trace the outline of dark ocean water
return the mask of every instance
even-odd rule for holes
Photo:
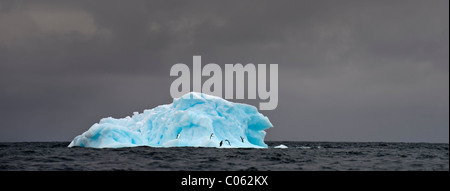
[[[19,142],[15,143],[0,143],[0,170],[89,170],[154,170],[159,171],[200,170],[204,171],[217,170],[221,171],[248,170],[274,171],[285,170],[291,171],[306,170],[398,170],[449,170],[449,144],[411,143],[369,143],[319,142],[267,142],[269,149],[228,149],[206,148],[190,148],[186,147],[174,148],[162,148],[142,147],[111,149],[79,148],[67,148],[68,142]],[[273,147],[282,144],[287,145],[288,149],[277,149]]]

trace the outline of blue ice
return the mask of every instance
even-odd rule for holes
[[[143,111],[143,113],[134,112],[132,116],[119,119],[110,117],[101,119],[100,122],[93,125],[85,132],[75,137],[68,147],[81,146],[79,147],[112,148],[141,146],[162,147],[206,147],[229,148],[267,148],[264,139],[266,134],[265,130],[273,126],[267,117],[258,112],[257,108],[250,105],[239,103],[234,103],[218,97],[200,93],[191,92],[173,100],[173,104],[161,105],[155,108]]]

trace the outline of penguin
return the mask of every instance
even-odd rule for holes
[[[211,133],[210,138],[211,140],[214,136],[214,133]]]
[[[223,139],[220,143],[220,147],[221,147],[223,143]]]
[[[242,142],[244,142],[244,139],[241,135],[240,137]]]
[[[225,141],[227,141],[230,146],[231,146],[230,142],[226,139]]]
[[[180,135],[180,133],[178,133],[176,139],[179,139]]]

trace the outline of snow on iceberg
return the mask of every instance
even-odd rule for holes
[[[175,99],[172,104],[161,105],[153,109],[145,110],[142,113],[134,112],[132,117],[128,117],[117,119],[110,117],[101,119],[99,123],[94,124],[90,129],[78,136],[70,143],[69,147],[78,146],[83,147],[106,148],[112,148],[141,146],[164,147],[182,147],[186,146],[199,147],[228,147],[235,148],[239,147],[254,148],[268,148],[264,142],[264,138],[266,134],[264,130],[273,126],[268,118],[261,114],[254,106],[238,103],[233,103],[222,98],[200,93],[192,92]]]

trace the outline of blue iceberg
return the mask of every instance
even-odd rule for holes
[[[68,147],[81,146],[79,147],[112,148],[141,146],[162,147],[183,147],[187,146],[194,147],[247,148],[268,148],[264,142],[264,138],[266,134],[264,130],[273,126],[267,117],[258,112],[257,108],[253,106],[245,104],[231,102],[218,97],[200,93],[192,92],[175,99],[172,104],[161,105],[153,109],[144,110],[143,113],[134,112],[132,117],[128,117],[117,119],[110,117],[101,119],[100,122],[95,124],[82,134],[74,138]]]

